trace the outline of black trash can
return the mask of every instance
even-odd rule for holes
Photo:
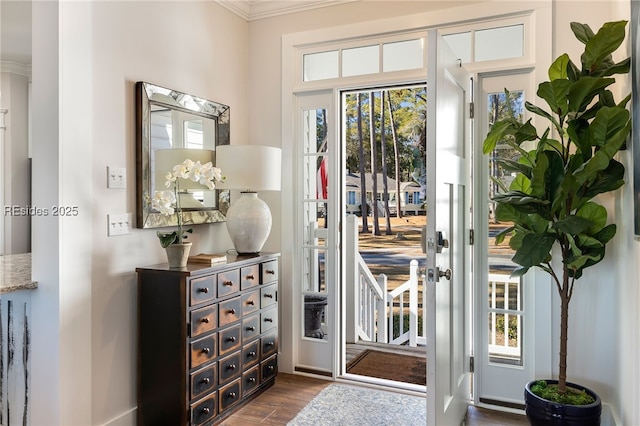
[[[324,337],[324,333],[322,329],[321,324],[325,308],[327,304],[327,297],[321,296],[305,295],[304,301],[305,305],[305,318],[304,322],[305,326],[305,337],[309,337],[322,339]]]

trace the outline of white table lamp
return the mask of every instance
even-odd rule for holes
[[[271,230],[272,218],[270,210],[266,203],[259,198],[257,192],[262,191],[279,191],[281,187],[281,149],[273,147],[254,145],[226,145],[216,147],[216,167],[222,168],[222,173],[226,178],[225,182],[216,185],[218,189],[232,189],[241,190],[241,196],[230,204],[226,217],[226,225],[236,251],[240,254],[254,254],[260,252]]]

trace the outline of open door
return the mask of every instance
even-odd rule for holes
[[[470,325],[467,307],[471,305],[468,230],[470,199],[469,193],[470,133],[469,119],[465,114],[468,110],[469,77],[442,37],[435,29],[428,33],[429,52],[427,78],[430,103],[427,119],[427,218],[426,241],[427,316],[427,417],[429,425],[459,425],[464,418],[471,393],[470,350],[469,334]]]

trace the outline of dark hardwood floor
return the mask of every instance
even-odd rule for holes
[[[224,426],[273,425],[285,425],[295,417],[297,413],[323,389],[333,382],[303,376],[279,373],[275,385],[257,397],[220,424]],[[489,426],[528,425],[526,418],[520,415],[489,410],[476,407],[469,407],[466,426]]]

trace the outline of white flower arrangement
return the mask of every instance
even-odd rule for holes
[[[163,248],[173,244],[177,244],[187,237],[184,233],[192,233],[192,228],[183,229],[182,209],[180,205],[179,190],[179,178],[191,180],[193,182],[197,182],[210,190],[215,190],[215,182],[223,182],[225,178],[222,175],[221,169],[213,166],[211,162],[202,164],[198,161],[195,162],[187,158],[183,163],[174,166],[172,171],[166,175],[165,187],[169,188],[173,187],[173,190],[167,190],[155,191],[154,195],[151,201],[152,207],[165,216],[170,216],[177,212],[178,229],[171,232],[158,232],[157,234]]]

